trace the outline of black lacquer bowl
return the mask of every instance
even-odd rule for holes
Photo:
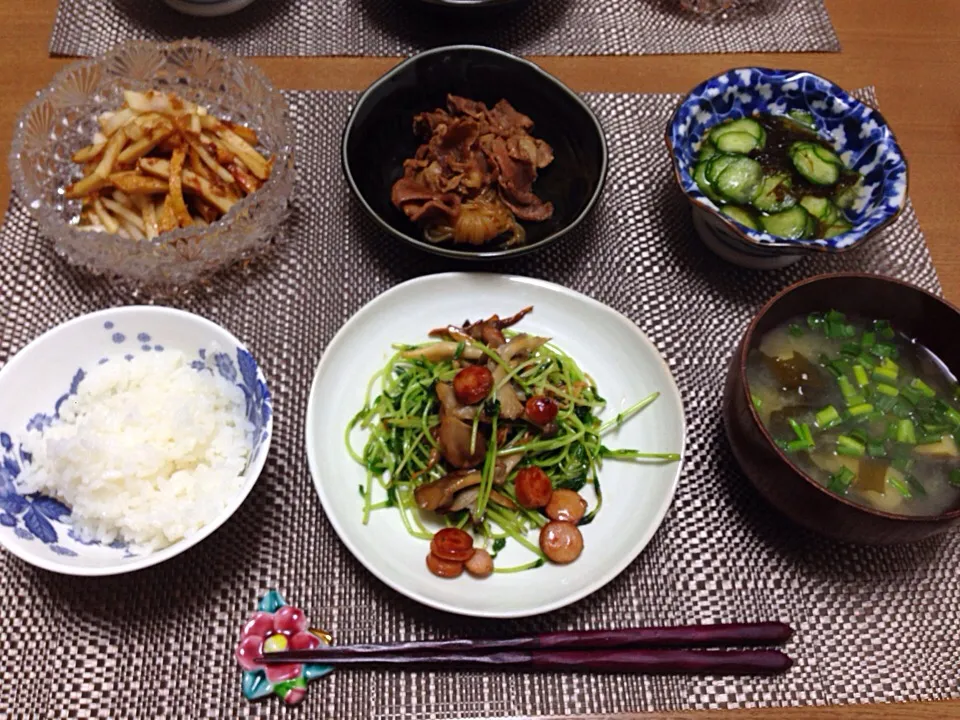
[[[598,199],[607,174],[608,149],[599,121],[579,96],[533,63],[492,48],[462,45],[433,49],[409,58],[376,81],[361,95],[345,127],[342,143],[342,161],[348,183],[365,210],[387,233],[427,251],[455,258],[483,260],[518,255],[541,248],[560,239],[584,219]],[[532,134],[552,145],[556,159],[541,171],[533,189],[542,200],[554,202],[554,216],[543,222],[523,222],[528,239],[524,245],[509,248],[496,244],[477,246],[430,243],[423,239],[422,231],[391,203],[391,185],[403,175],[403,160],[412,157],[422,140],[413,133],[413,116],[445,105],[448,92],[493,105],[503,97],[535,122]]]

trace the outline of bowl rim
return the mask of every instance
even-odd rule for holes
[[[384,230],[393,236],[425,251],[450,258],[479,261],[514,257],[537,251],[555,242],[577,227],[592,211],[605,187],[609,168],[609,148],[602,125],[593,110],[581,97],[558,79],[531,61],[496,48],[472,44],[457,44],[433,48],[408,57],[375,80],[356,100],[341,134],[341,164],[351,192],[371,218]],[[600,172],[597,184],[581,212],[567,225],[534,244],[499,250],[476,251],[456,250],[432,244],[397,230],[376,212],[363,195],[356,183],[348,161],[347,144],[359,111],[377,88],[404,72],[417,60],[431,55],[465,51],[487,53],[525,66],[533,70],[564,94],[584,111],[594,126],[601,145],[600,162]]]
[[[808,70],[777,69],[760,66],[735,66],[720,72],[702,81],[689,90],[676,105],[666,125],[664,137],[670,156],[674,179],[681,192],[691,205],[708,213],[722,222],[738,239],[751,246],[771,250],[778,254],[784,250],[806,255],[825,254],[840,254],[855,249],[897,220],[906,208],[909,201],[909,183],[910,179],[909,162],[891,126],[878,108],[851,95],[838,84],[826,77]],[[761,242],[752,236],[744,227],[691,193],[685,188],[681,179],[681,170],[671,137],[671,131],[681,110],[698,90],[721,77],[739,71],[756,71],[763,74],[780,73],[792,76],[811,76],[826,83],[846,100],[869,109],[874,115],[879,127],[885,128],[904,165],[904,202],[888,217],[865,232],[861,238],[842,248],[782,238],[772,242]]]
[[[100,55],[76,60],[61,68],[43,88],[37,91],[35,97],[23,107],[16,117],[7,163],[14,191],[21,203],[39,227],[41,235],[47,238],[47,223],[38,212],[38,208],[21,196],[15,189],[26,184],[26,178],[19,160],[25,148],[24,129],[30,117],[39,107],[52,98],[55,92],[65,79],[84,69],[102,66],[108,59],[129,48],[165,49],[168,53],[183,48],[200,49],[236,66],[241,66],[261,83],[269,95],[280,101],[283,109],[283,120],[288,140],[274,156],[273,171],[261,189],[274,182],[278,169],[289,167],[289,171],[295,173],[293,162],[295,154],[296,135],[290,119],[290,106],[283,94],[277,89],[259,66],[237,55],[224,51],[212,43],[198,38],[187,38],[169,42],[146,40],[130,40],[119,43]],[[246,212],[252,203],[255,192],[243,197],[220,218],[202,229],[201,236],[212,230],[229,230],[235,219]],[[154,238],[138,241],[159,248],[197,236],[198,226],[176,229],[159,234]],[[57,225],[74,233],[83,232],[61,220]]]
[[[261,365],[257,362],[258,373],[270,398],[271,412],[264,429],[266,433],[258,458],[244,470],[244,475],[250,475],[246,482],[218,516],[191,535],[129,563],[103,566],[77,567],[58,559],[48,559],[24,552],[15,544],[8,544],[5,533],[0,533],[0,544],[4,549],[32,566],[63,575],[82,577],[106,577],[136,572],[162,563],[186,552],[203,541],[228,522],[247,499],[263,473],[272,443],[274,421],[273,402],[266,375]],[[103,309],[79,315],[48,329],[17,351],[0,369],[0,380],[11,369],[27,362],[28,352],[37,350],[42,344],[50,341],[67,328],[104,317],[113,318],[145,312],[149,314],[173,316],[196,324],[225,336],[238,348],[246,351],[256,360],[249,348],[230,331],[217,323],[197,314],[177,308],[157,305],[132,305]]]
[[[758,428],[767,445],[792,471],[809,485],[833,500],[863,513],[889,520],[906,521],[921,524],[933,524],[960,518],[960,507],[941,514],[929,516],[913,516],[891,513],[866,507],[831,492],[796,465],[777,444],[761,420],[751,398],[746,374],[748,354],[759,323],[776,304],[793,292],[809,285],[827,281],[847,279],[862,279],[892,284],[903,290],[916,291],[943,305],[960,319],[960,309],[945,299],[914,284],[884,275],[860,272],[841,272],[820,274],[796,282],[783,289],[765,303],[753,317],[737,348],[734,360],[737,364],[737,372],[743,400],[750,413],[754,425]]]

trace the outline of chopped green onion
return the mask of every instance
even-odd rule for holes
[[[867,454],[871,457],[877,458],[886,456],[886,445],[882,442],[872,441],[867,444]]]
[[[888,412],[892,410],[897,403],[897,399],[890,396],[883,396],[877,398],[874,402],[876,409],[882,412]]]
[[[791,324],[788,329],[789,334],[795,337],[801,337],[804,333],[803,329],[800,325],[796,324]]]
[[[917,444],[922,445],[933,444],[942,441],[943,433],[921,433],[917,435]]]
[[[949,476],[948,475],[950,484],[956,487],[960,487],[960,468],[955,468],[950,471]]]
[[[846,399],[848,406],[853,406],[866,403],[866,398],[863,393],[858,393],[851,396]]]
[[[861,349],[859,345],[855,343],[844,343],[841,347],[841,353],[854,357],[859,356]]]
[[[876,332],[882,337],[888,339],[892,339],[895,335],[892,327],[889,321],[880,319],[882,320],[876,320],[873,325]]]
[[[887,369],[898,373],[900,368],[898,364],[888,357],[883,359],[881,363],[881,366]]]
[[[863,444],[867,443],[869,438],[866,432],[861,429],[857,428],[850,431],[847,435],[857,440]]]
[[[873,369],[872,375],[873,379],[882,382],[896,382],[898,376],[897,372],[885,367],[877,367]]]
[[[874,345],[876,341],[876,335],[873,331],[868,331],[863,333],[860,344],[864,349],[868,349]]]
[[[906,478],[909,485],[916,494],[922,496],[926,496],[927,494],[925,487],[921,484],[917,478],[911,474],[907,474]]]
[[[951,423],[955,427],[960,427],[960,413],[955,409],[942,400],[938,400],[936,406],[944,416],[947,421]]]
[[[853,366],[854,377],[857,383],[861,388],[867,386],[869,383],[869,378],[863,365],[857,364]]]
[[[812,313],[807,316],[807,323],[808,327],[812,330],[820,329],[824,323],[824,319],[822,314],[816,313]]]
[[[855,473],[845,466],[836,472],[831,474],[828,489],[833,492],[840,494],[845,494],[850,485],[856,476]]]
[[[911,404],[916,405],[920,403],[924,396],[920,391],[908,386],[904,386],[900,388],[900,394],[904,399],[908,400]]]
[[[892,460],[891,465],[893,468],[903,473],[909,473],[912,469],[915,463],[914,459],[908,455],[900,455]]]
[[[805,449],[811,449],[815,447],[815,443],[809,425],[805,423],[799,423],[792,418],[788,418],[788,422],[795,434],[797,439],[786,444],[786,449],[795,451]]]
[[[841,322],[836,322],[828,319],[825,324],[825,333],[826,337],[831,339],[847,337],[846,333],[846,329],[848,326]]]
[[[846,320],[846,315],[834,309],[832,309],[826,313],[825,318],[826,322],[834,322],[841,323]]]
[[[896,350],[893,345],[886,343],[875,343],[869,350],[870,353],[882,359],[883,358],[895,356]]]
[[[796,437],[801,440],[805,439],[799,423],[793,418],[788,418],[787,421],[791,428],[794,432]]]
[[[840,375],[848,375],[852,369],[850,362],[845,359],[839,358],[830,362],[830,366],[834,368]]]
[[[902,419],[911,417],[913,413],[913,408],[907,403],[898,399],[897,400],[892,409],[893,412],[897,417]]]
[[[836,379],[843,397],[848,399],[856,394],[856,391],[847,377],[842,375]]]
[[[866,367],[872,368],[876,366],[876,362],[875,359],[864,353],[862,353],[857,357],[858,361]]]
[[[816,413],[816,423],[819,428],[827,428],[839,422],[840,418],[839,413],[833,405],[829,405]]]
[[[899,442],[909,444],[916,444],[916,436],[914,424],[910,419],[902,419],[898,424],[897,429],[896,440]]]
[[[864,455],[866,451],[865,445],[856,439],[846,435],[840,435],[837,439],[837,446],[836,450],[837,454],[859,457]]]
[[[885,440],[894,440],[897,434],[898,422],[888,422],[887,425],[884,437]]]
[[[874,406],[868,403],[861,403],[856,405],[855,405],[848,408],[849,414],[854,417],[873,412]]]
[[[879,383],[876,385],[876,389],[878,392],[891,397],[897,397],[899,394],[899,390],[894,386],[883,383]]]
[[[907,484],[902,481],[898,478],[892,475],[888,475],[887,480],[888,484],[898,491],[904,498],[911,498],[912,494]]]
[[[755,409],[759,412],[762,408],[762,399],[755,394],[751,394],[751,401]]]

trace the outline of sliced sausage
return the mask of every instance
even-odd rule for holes
[[[540,547],[549,560],[558,564],[567,564],[577,559],[583,550],[583,538],[578,528],[571,523],[560,521],[551,521],[541,529],[539,540]]]
[[[465,563],[465,567],[468,573],[477,578],[485,578],[492,574],[494,567],[492,558],[488,552],[482,548],[478,548],[470,559]]]
[[[458,577],[463,571],[465,565],[461,562],[451,561],[442,559],[431,553],[426,556],[426,564],[431,573],[439,577],[446,578],[453,578]]]
[[[553,491],[545,510],[546,515],[552,520],[568,522],[577,525],[586,512],[587,504],[584,498],[577,492],[567,489],[558,489]]]
[[[533,466],[520,469],[515,480],[515,494],[520,505],[530,509],[543,508],[549,501],[553,491],[551,481],[547,475],[541,468]]]
[[[465,562],[471,558],[475,552],[471,536],[462,529],[454,528],[445,528],[438,531],[433,537],[431,543],[431,553],[439,559],[456,562]]]

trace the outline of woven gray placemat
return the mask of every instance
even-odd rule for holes
[[[674,504],[650,545],[626,571],[604,589],[565,610],[520,622],[484,622],[444,615],[407,600],[378,582],[344,549],[321,511],[305,462],[303,424],[309,385],[319,356],[337,329],[368,300],[403,280],[456,266],[406,248],[379,233],[349,196],[339,165],[338,140],[354,93],[290,93],[299,138],[300,186],[286,241],[273,258],[217,278],[208,288],[173,303],[221,323],[245,341],[262,364],[275,399],[275,437],[265,471],[250,497],[224,527],[179,558],[129,576],[99,579],[66,578],[38,570],[0,551],[0,706],[25,717],[236,717],[243,713],[279,718],[290,714],[276,698],[251,706],[240,696],[240,673],[232,654],[240,626],[264,590],[275,587],[343,642],[543,630],[718,621],[785,620],[798,630],[787,650],[798,662],[786,675],[770,678],[665,677],[446,673],[339,672],[311,684],[304,717],[429,719],[940,699],[959,696],[960,532],[907,547],[879,549],[838,546],[789,525],[758,497],[738,471],[719,424],[720,394],[727,362],[752,313],[784,284],[824,270],[882,271],[937,291],[939,284],[912,209],[875,241],[829,262],[816,257],[782,272],[751,272],[730,266],[710,255],[695,237],[688,208],[672,179],[661,132],[678,96],[594,94],[585,97],[600,116],[610,141],[612,168],[599,208],[581,230],[544,252],[489,269],[541,277],[584,292],[632,318],[655,342],[671,366],[685,401],[689,436],[688,454]],[[42,239],[15,198],[0,236],[6,278],[0,289],[0,357],[5,360],[40,332],[84,312],[137,301],[127,293],[65,265]]]
[[[242,56],[313,56],[342,55],[405,56],[430,47],[465,42],[483,44],[526,55],[593,55],[839,51],[840,46],[822,0],[760,0],[715,19],[704,19],[680,8],[680,0],[529,0],[493,15],[463,17],[440,14],[417,0],[340,0],[336,2],[313,2],[298,0],[260,0],[236,15],[213,19],[191,18],[178,14],[158,0],[61,0],[50,41],[52,55],[86,56],[102,54],[118,43],[133,39],[170,40],[198,36]]]

